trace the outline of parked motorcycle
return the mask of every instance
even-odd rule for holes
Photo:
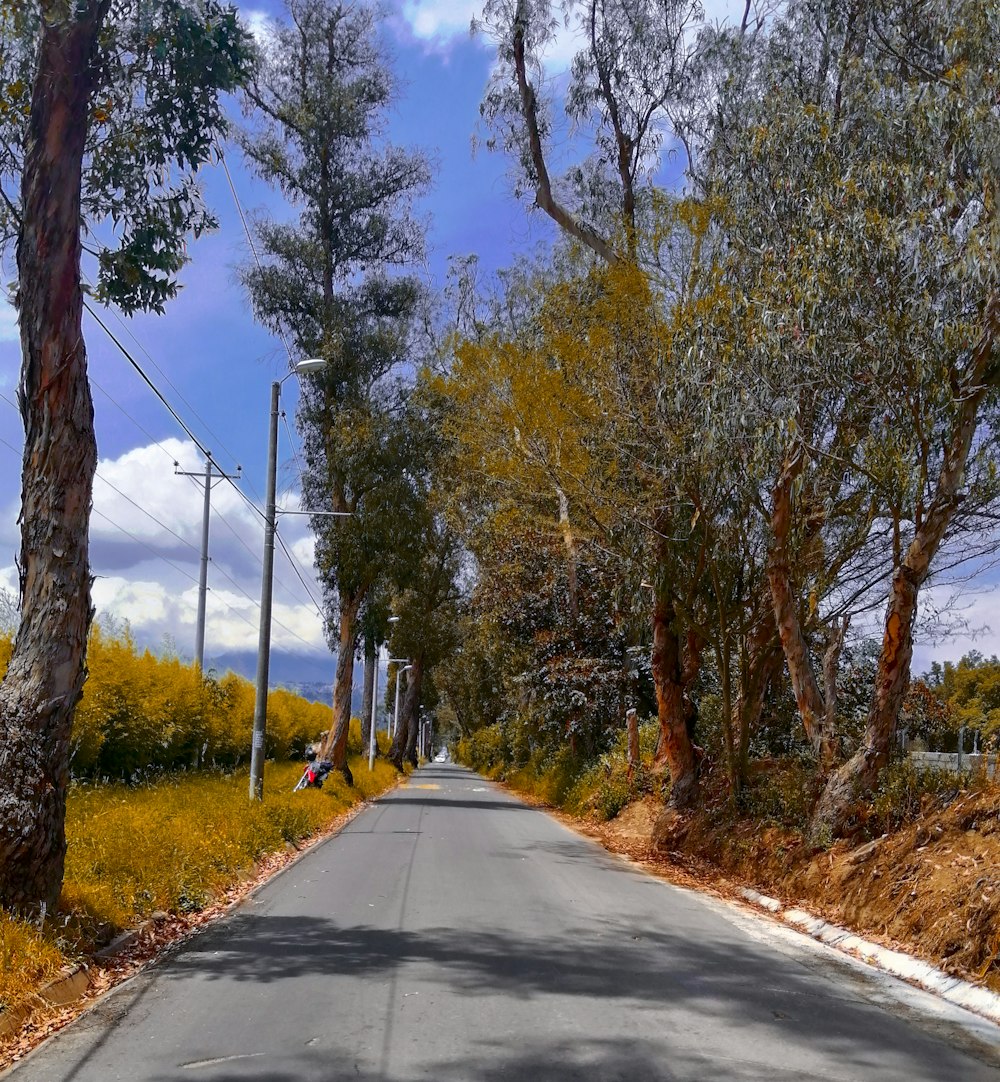
[[[305,757],[307,761],[303,774],[292,791],[298,791],[307,787],[322,788],[324,782],[333,768],[333,764],[328,760],[319,760],[315,749],[311,748],[306,749]]]

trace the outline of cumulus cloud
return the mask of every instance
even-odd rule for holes
[[[411,32],[419,39],[437,47],[447,47],[456,40],[468,36],[471,23],[481,15],[483,8],[482,0],[404,0],[401,6],[402,15]],[[580,47],[581,35],[575,26],[562,25],[549,44],[543,59],[548,68],[558,70],[565,69]],[[712,24],[736,23],[742,18],[745,5],[744,0],[704,0],[705,21]]]
[[[203,503],[202,484],[181,473],[202,473],[204,466],[197,448],[189,442],[171,438],[160,444],[136,448],[112,460],[101,460],[95,481],[91,539],[92,564],[95,572],[94,599],[97,609],[128,621],[142,641],[156,641],[169,634],[182,654],[192,653],[197,612]],[[261,516],[226,481],[213,484],[210,535],[209,591],[206,601],[206,653],[256,649],[259,620],[262,530]],[[296,653],[327,653],[321,617],[279,547],[276,553],[272,632],[273,647]],[[312,570],[313,541],[304,518],[282,519],[281,532],[315,598],[321,595]],[[293,507],[297,498],[291,495],[282,502]]]

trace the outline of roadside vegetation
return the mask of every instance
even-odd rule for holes
[[[269,695],[268,761],[265,768],[265,800],[248,801],[248,757],[253,710],[253,684],[235,675],[201,677],[192,665],[136,647],[126,630],[114,635],[94,627],[89,648],[90,672],[78,712],[72,763],[77,768],[67,799],[67,856],[58,910],[48,913],[41,927],[0,912],[0,1010],[23,1003],[67,964],[86,959],[118,934],[155,915],[191,918],[223,897],[226,891],[253,873],[258,861],[322,832],[351,807],[392,787],[400,773],[384,759],[390,745],[380,733],[380,755],[369,772],[358,719],[351,722],[348,748],[356,782],[351,788],[338,773],[329,777],[322,790],[292,791],[302,772],[301,751],[331,727],[332,710],[280,689]],[[0,639],[0,664],[9,656],[9,639]],[[200,767],[191,765],[195,751]]]

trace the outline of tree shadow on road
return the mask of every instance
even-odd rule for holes
[[[711,941],[611,921],[595,922],[542,938],[502,931],[455,932],[446,927],[414,931],[340,925],[332,919],[246,914],[200,937],[163,968],[164,979],[181,979],[195,972],[203,979],[272,984],[311,975],[366,980],[406,967],[411,978],[440,985],[442,993],[462,997],[490,996],[536,1003],[545,1012],[547,998],[583,997],[606,1002],[624,1001],[661,1026],[671,1015],[649,1013],[652,1007],[678,1011],[679,1023],[697,1016],[700,1028],[718,1027],[718,1043],[695,1073],[672,1073],[661,1063],[654,1074],[632,1067],[629,1078],[806,1078],[806,1073],[783,1073],[779,1064],[822,1053],[844,1066],[843,1078],[879,1082],[897,1078],[925,1082],[995,1078],[996,1056],[991,1069],[964,1058],[917,1026],[865,1001],[872,987],[856,969],[830,959],[810,966],[730,930]],[[529,1053],[551,1065],[540,1072],[527,1063],[494,1076],[466,1065],[467,1075],[442,1063],[440,1073],[421,1076],[445,1079],[592,1079],[619,1078],[601,1067],[577,1065],[575,1041],[552,1060],[552,1048]],[[758,1074],[739,1073],[739,1060],[723,1056],[728,1041],[765,1047],[772,1062]],[[840,967],[843,979],[834,983],[823,973],[831,964]],[[642,1043],[629,1042],[633,1065]],[[689,1034],[682,1043],[689,1057],[694,1043]],[[524,1056],[523,1043],[512,1034],[512,1040]],[[730,1065],[715,1074],[720,1058]]]

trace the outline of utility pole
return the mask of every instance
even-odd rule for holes
[[[193,477],[201,480],[204,490],[203,516],[197,620],[195,648],[195,664],[199,672],[203,670],[206,617],[207,583],[209,556],[209,540],[211,489],[214,480],[227,479],[240,480],[242,468],[238,466],[235,474],[230,475],[218,469],[211,457],[211,452],[207,452],[204,473],[179,470],[179,463],[175,461],[175,475]]]

